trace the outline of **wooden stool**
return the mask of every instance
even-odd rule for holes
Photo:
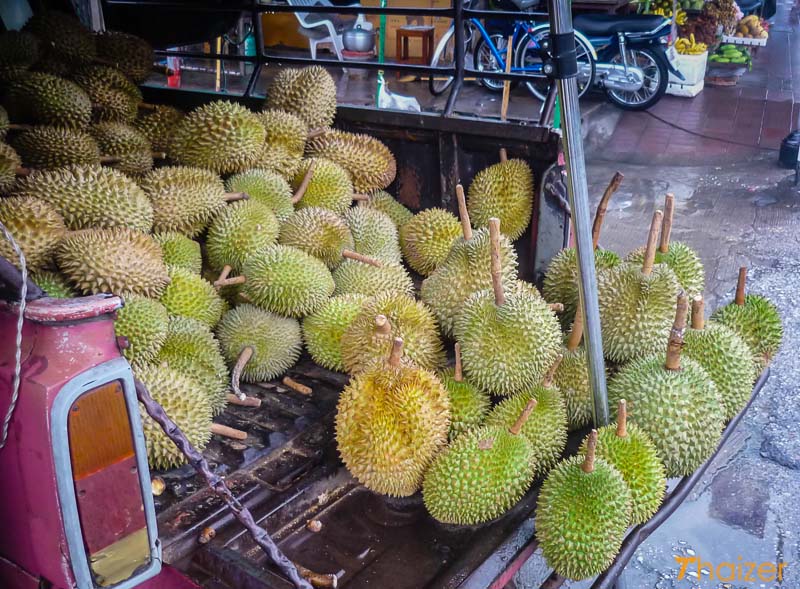
[[[400,63],[410,64],[429,65],[432,58],[434,37],[434,26],[413,25],[403,26],[398,28],[396,34],[396,60]],[[422,55],[419,57],[411,57],[409,54],[409,38],[420,38],[422,43]],[[397,72],[397,77],[401,76],[402,72]]]

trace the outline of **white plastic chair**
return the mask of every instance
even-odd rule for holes
[[[321,44],[330,43],[333,47],[338,59],[343,62],[343,46],[342,33],[347,29],[360,25],[362,29],[370,30],[374,27],[363,15],[359,15],[354,19],[345,20],[338,17],[335,12],[335,8],[329,0],[287,0],[288,5],[297,7],[321,5],[333,7],[334,11],[330,14],[326,13],[308,13],[298,12],[294,13],[301,26],[298,31],[309,40],[309,47],[312,59],[316,59],[317,46]],[[349,6],[361,6],[357,3]]]

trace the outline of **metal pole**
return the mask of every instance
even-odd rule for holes
[[[462,87],[464,75],[465,49],[465,38],[464,15],[463,11],[464,5],[464,0],[453,0],[454,16],[454,34],[455,40],[454,55],[455,79],[442,115],[446,117],[452,116],[458,96]]]
[[[576,77],[577,67],[572,20],[569,0],[548,0],[551,40],[560,106],[563,144],[567,176],[567,187],[576,241],[580,303],[583,309],[584,327],[584,339],[588,362],[590,384],[593,392],[594,408],[594,420],[596,427],[606,425],[609,420],[609,415],[597,293],[597,289],[586,173],[583,146],[580,128],[580,115]]]

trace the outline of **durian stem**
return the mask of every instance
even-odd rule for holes
[[[642,271],[643,275],[649,275],[652,271],[654,265],[655,259],[658,234],[663,215],[662,210],[656,210],[653,216],[649,230]]]
[[[577,306],[572,328],[566,345],[568,351],[573,352],[577,349],[581,341],[583,333],[583,312],[581,304]]]
[[[463,186],[459,183],[456,187],[456,194],[460,220],[464,239],[468,241],[472,239],[472,228],[466,203]]]
[[[33,170],[31,168],[27,168],[22,166],[18,166],[15,170],[15,175],[20,177],[29,176],[32,172]]]
[[[243,440],[247,439],[247,432],[217,423],[212,423],[210,429],[211,433],[232,439]]]
[[[560,313],[564,311],[564,307],[563,303],[559,303],[557,302],[555,303],[550,303],[549,302],[548,307],[552,312],[556,313]]]
[[[231,387],[235,394],[240,400],[244,400],[247,396],[240,390],[240,381],[242,372],[254,353],[254,348],[250,346],[246,346],[242,350],[235,364],[231,374]]]
[[[548,389],[552,384],[555,374],[559,366],[563,360],[563,354],[559,353],[556,357],[553,363],[548,371],[545,375],[541,385]]]
[[[237,285],[246,283],[246,278],[244,275],[223,279],[219,279],[214,282],[213,286],[218,289],[225,286]]]
[[[307,170],[297,190],[292,198],[292,203],[297,204],[303,197],[312,179],[316,165],[316,161],[311,161]]]
[[[704,330],[704,300],[700,295],[693,298],[692,307],[692,318],[691,323],[692,329],[699,330]]]
[[[747,274],[747,267],[741,267],[739,271],[736,293],[735,298],[735,303],[740,306],[744,306],[745,302],[745,294]]]
[[[344,249],[342,253],[342,257],[354,260],[377,267],[382,267],[383,263],[375,258],[347,249]]]
[[[354,201],[363,202],[368,202],[370,199],[370,195],[366,194],[356,193],[352,196]]]
[[[312,388],[305,385],[296,381],[289,376],[285,376],[282,380],[283,384],[292,390],[306,396],[310,396],[313,392]]]
[[[117,156],[102,156],[101,155],[100,160],[101,165],[106,165],[115,164],[120,162],[122,158],[121,158]]]
[[[142,110],[153,111],[157,110],[158,107],[159,106],[151,103],[142,102],[138,104],[138,108]]]
[[[662,221],[659,251],[662,253],[668,253],[669,249],[670,237],[672,227],[674,211],[674,195],[671,193],[667,193],[665,199],[664,215]]]
[[[311,583],[312,587],[319,589],[336,589],[338,586],[338,577],[334,574],[324,574],[315,572],[300,565],[295,562],[293,563],[302,577]]]
[[[507,152],[506,148],[501,148],[499,151],[499,159],[501,163],[507,162],[508,160]]]
[[[319,128],[312,129],[308,131],[307,138],[309,140],[313,139],[326,133],[329,129],[325,127],[317,127]]]
[[[503,290],[502,277],[502,271],[500,255],[500,220],[492,217],[489,221],[489,225],[491,248],[491,276],[495,302],[498,307],[505,304],[505,298]]]
[[[627,404],[625,399],[620,399],[618,406],[617,429],[616,433],[617,437],[627,437]]]
[[[154,151],[151,153],[151,157],[155,160],[163,160],[167,159],[167,153],[163,151]]]
[[[234,405],[245,407],[259,408],[262,403],[261,399],[257,397],[246,396],[242,399],[235,395],[230,393],[225,395],[227,402]]]
[[[587,452],[584,461],[581,466],[582,471],[588,474],[593,472],[596,452],[597,439],[598,437],[597,430],[593,429],[589,435],[587,441]]]
[[[21,131],[19,132],[31,130],[33,127],[32,125],[22,124],[18,124],[10,123],[12,124],[8,124],[7,129],[11,131]]]
[[[247,200],[251,197],[245,192],[229,192],[224,194],[224,200],[227,202],[231,202],[243,200]]]
[[[383,335],[387,335],[391,334],[392,329],[391,324],[386,316],[381,314],[376,316],[375,320],[376,332]]]
[[[528,402],[520,415],[509,430],[509,433],[515,436],[519,434],[522,428],[527,421],[530,415],[537,405],[537,401],[535,398],[531,398]]]
[[[667,370],[677,371],[681,369],[680,356],[683,343],[683,334],[686,326],[688,311],[688,298],[682,290],[678,296],[675,320],[670,334],[668,342],[666,362],[665,366]]]
[[[605,190],[603,194],[596,210],[592,229],[593,249],[598,249],[600,234],[610,199],[619,188],[624,177],[618,170],[612,178]]]
[[[403,339],[398,337],[399,338],[394,338],[393,343],[392,349],[388,361],[389,366],[395,368],[399,366],[402,357],[403,345]]]
[[[228,278],[233,268],[229,265],[224,265],[223,268],[218,277],[217,281],[225,280]]]
[[[454,380],[457,382],[463,382],[463,372],[461,354],[461,347],[460,343],[456,342],[454,346],[455,361],[454,374]]]

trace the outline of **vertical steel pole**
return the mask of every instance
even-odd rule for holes
[[[567,176],[567,187],[576,242],[580,303],[583,309],[584,327],[584,341],[587,353],[590,383],[593,393],[595,427],[608,424],[609,415],[597,293],[597,289],[586,173],[583,146],[580,128],[580,115],[576,76],[558,77],[560,71],[565,70],[559,62],[559,55],[573,31],[570,0],[548,0],[550,27],[560,106],[562,133]],[[575,72],[577,68],[573,37],[571,44],[571,58],[565,53],[568,60],[564,65]]]

